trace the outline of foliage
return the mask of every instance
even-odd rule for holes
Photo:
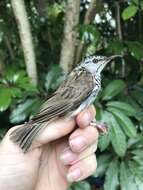
[[[92,185],[101,181],[101,185],[104,190],[115,190],[120,189],[143,190],[143,157],[142,153],[143,143],[143,139],[142,135],[143,129],[143,39],[143,25],[142,21],[143,11],[143,1],[134,0],[120,1],[115,1],[111,0],[99,2],[97,13],[93,22],[88,25],[83,24],[84,17],[90,1],[85,1],[81,0],[80,24],[75,29],[78,33],[78,40],[83,42],[85,46],[82,57],[86,55],[95,53],[107,55],[112,54],[122,54],[123,58],[111,63],[106,69],[103,74],[103,88],[95,102],[97,113],[97,120],[102,121],[107,123],[110,132],[105,136],[100,136],[98,154],[97,152],[98,167],[92,179]],[[0,130],[0,137],[2,138],[9,122],[13,125],[24,121],[36,114],[41,104],[60,84],[65,78],[59,65],[65,9],[66,7],[66,1],[46,1],[44,5],[37,0],[25,1],[31,25],[37,61],[39,82],[38,87],[32,85],[29,77],[27,77],[18,31],[9,0],[0,2],[0,116],[3,126]],[[81,189],[90,190],[89,180],[72,185],[69,189],[76,190]],[[7,123],[3,122],[7,119]]]

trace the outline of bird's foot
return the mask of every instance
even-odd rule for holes
[[[91,126],[96,127],[100,134],[106,135],[108,132],[108,127],[106,123],[101,122],[97,122],[95,118],[90,124]]]

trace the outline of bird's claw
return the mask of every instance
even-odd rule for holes
[[[105,135],[108,133],[108,128],[107,124],[102,122],[98,122],[94,119],[90,124],[92,127],[96,127],[99,133]]]

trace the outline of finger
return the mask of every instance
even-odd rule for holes
[[[77,121],[78,126],[82,128],[87,127],[94,118],[96,113],[94,106],[93,105],[89,107],[83,111],[79,114],[78,115],[76,118],[76,123]]]
[[[70,135],[69,140],[69,145],[72,151],[75,152],[80,152],[87,148],[88,146],[92,144],[97,140],[99,135],[98,136],[98,132],[96,128],[89,126],[88,127],[83,129],[79,128],[78,128]]]
[[[84,179],[88,177],[93,173],[95,172],[97,165],[96,157],[95,154],[94,154],[90,155],[91,156],[85,158],[85,159],[80,161],[76,163],[70,167],[68,172],[67,177],[68,182],[76,182]]]
[[[34,144],[33,142],[33,146],[41,145],[45,144],[49,142],[57,139],[67,135],[68,134],[74,129],[75,125],[75,120],[73,119],[60,119],[62,120],[58,120],[53,122],[49,124],[48,123],[46,127],[45,125],[45,129],[39,133],[35,139]]]
[[[64,165],[72,165],[80,161],[81,160],[85,159],[85,158],[90,156],[92,154],[97,150],[97,141],[95,142],[82,152],[80,153],[76,153],[71,150],[70,147],[65,148],[60,157],[60,159]]]
[[[76,122],[74,118],[70,119],[63,119],[55,121],[49,124],[48,123],[46,127],[45,125],[45,129],[39,133],[39,134],[35,139],[33,143],[33,146],[31,147],[35,147],[40,146],[49,142],[57,139],[67,135],[68,134],[73,130],[75,126],[75,122]],[[88,112],[92,114],[90,115],[94,115],[95,112],[93,107],[92,106],[88,108]]]

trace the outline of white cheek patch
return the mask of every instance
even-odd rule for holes
[[[89,71],[90,73],[94,75],[97,71],[98,65],[98,64],[91,63],[89,64],[84,65],[85,69]]]

